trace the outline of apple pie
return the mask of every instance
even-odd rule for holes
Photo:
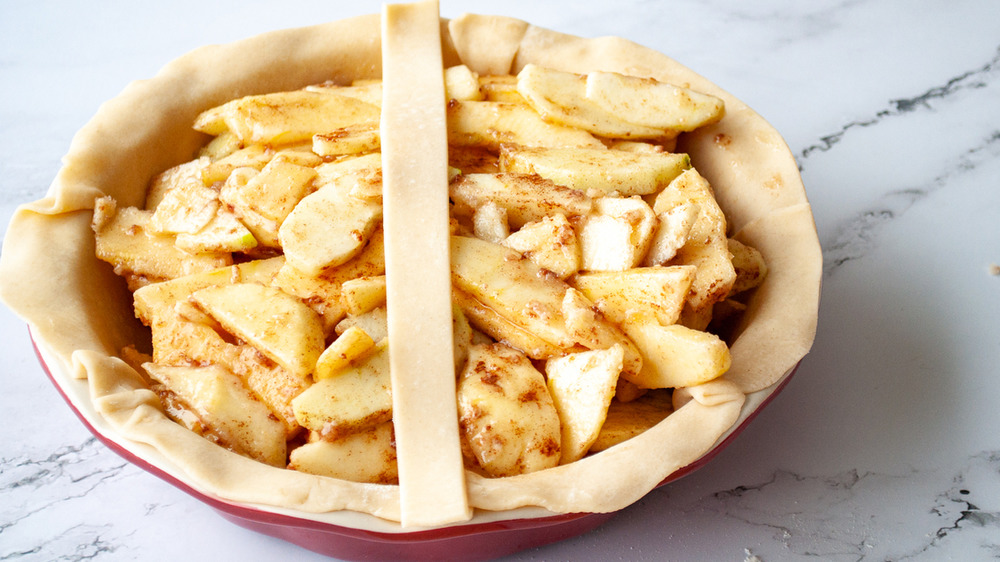
[[[813,219],[794,160],[777,132],[742,102],[668,57],[619,38],[581,39],[504,17],[465,15],[440,24],[441,152],[402,150],[432,160],[447,207],[440,238],[416,258],[430,262],[445,255],[448,335],[443,338],[413,330],[404,339],[436,350],[453,391],[427,415],[454,416],[463,495],[475,514],[542,507],[541,513],[608,512],[630,505],[674,472],[696,461],[738,427],[809,351],[815,332],[821,260]],[[400,88],[383,71],[378,15],[263,35],[191,52],[105,104],[76,138],[47,196],[16,211],[0,259],[0,296],[28,322],[39,348],[67,373],[66,385],[83,385],[94,413],[133,447],[151,451],[192,486],[223,499],[315,514],[349,512],[375,516],[384,529],[400,522],[403,450],[397,451],[393,394],[421,393],[393,385],[391,354],[402,334],[392,323],[400,235],[389,232],[389,151],[395,132],[383,126]],[[420,241],[421,207],[404,219]],[[419,271],[405,281],[421,285]]]

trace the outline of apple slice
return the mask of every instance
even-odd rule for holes
[[[347,126],[328,133],[322,133],[314,135],[312,141],[312,151],[317,155],[324,157],[350,155],[378,150],[381,145],[380,131],[376,124]]]
[[[263,169],[243,184],[230,191],[230,197],[226,202],[233,206],[237,211],[252,212],[263,218],[280,225],[299,202],[312,188],[312,184],[317,175],[316,171],[311,167],[298,164],[293,161],[294,156],[287,153],[278,153]]]
[[[518,82],[517,90],[542,117],[547,122],[584,130],[600,136],[612,138],[658,138],[666,135],[663,129],[629,122],[620,118],[612,111],[608,110],[586,97],[587,89],[586,76],[547,68],[532,64],[528,64],[517,74]]]
[[[219,207],[215,215],[205,226],[195,233],[181,233],[177,235],[175,243],[177,247],[193,254],[205,253],[244,252],[254,248],[258,245],[257,240],[246,226],[238,220],[234,214]]]
[[[186,299],[189,295],[197,290],[211,286],[222,285],[239,282],[251,282],[268,284],[284,263],[284,257],[279,256],[272,258],[251,261],[185,276],[163,282],[147,285],[135,291],[133,295],[136,316],[148,325],[154,322],[157,316],[162,316],[173,309],[177,303]]]
[[[319,380],[292,400],[296,420],[304,427],[320,433],[323,438],[332,440],[354,433],[367,430],[392,419],[392,402],[387,339],[382,339],[363,361],[344,369],[330,377]]]
[[[714,334],[689,328],[679,324],[663,326],[651,315],[632,315],[622,324],[622,328],[647,360],[638,375],[622,374],[629,380],[642,388],[674,388],[694,386],[710,381],[724,374],[730,368],[731,358],[727,344]]]
[[[304,390],[311,381],[289,371],[250,345],[234,341],[231,334],[226,334],[215,320],[186,300],[158,314],[151,326],[154,362],[161,365],[219,365],[241,378],[246,386],[266,405],[283,424],[289,438],[299,430],[290,403],[292,398]]]
[[[332,377],[349,366],[351,362],[360,359],[376,345],[373,339],[360,327],[352,326],[339,335],[324,351],[318,359],[314,374],[316,380]]]
[[[517,92],[517,77],[510,75],[481,75],[479,78],[479,86],[483,94],[483,99],[487,101],[515,103],[520,104],[526,104],[526,100]]]
[[[253,283],[235,284],[204,288],[193,293],[190,298],[226,330],[243,340],[272,360],[299,377],[306,378],[311,374],[325,346],[321,320],[317,313],[298,299],[278,289]]]
[[[446,94],[448,100],[478,101],[484,99],[484,94],[479,84],[479,75],[464,65],[458,65],[447,68],[444,73]]]
[[[708,312],[713,304],[723,299],[729,294],[736,279],[736,273],[733,266],[726,235],[726,217],[714,197],[712,188],[707,180],[693,168],[682,173],[657,195],[653,205],[654,212],[658,214],[669,212],[677,206],[693,203],[697,206],[699,216],[691,226],[685,243],[666,265],[694,265],[698,268],[689,297],[689,307],[693,313]]]
[[[559,184],[593,195],[592,189],[602,195],[616,194],[622,197],[651,194],[659,191],[691,165],[689,155],[663,152],[644,152],[608,149],[580,148],[537,148],[506,145],[501,149],[499,163],[502,171],[526,174],[535,174]]]
[[[634,77],[611,72],[594,71],[586,76],[585,95],[586,99],[623,120],[633,124],[652,128],[687,132],[720,120],[724,114],[724,102],[720,98],[649,78]]]
[[[350,86],[338,85],[332,82],[328,82],[320,84],[307,86],[304,90],[323,94],[332,94],[356,99],[380,108],[382,103],[383,91],[383,82],[379,79],[367,79],[365,80],[354,80]]]
[[[334,94],[300,90],[249,96],[232,101],[202,113],[195,121],[195,129],[214,136],[229,130],[246,144],[285,144],[309,140],[316,134],[330,132],[350,125],[378,123],[380,112],[379,107],[352,97]]]
[[[290,454],[290,469],[356,482],[382,484],[395,484],[398,477],[393,427],[392,422],[386,422],[366,431],[347,435],[333,441],[317,438],[292,450]]]
[[[232,256],[227,253],[190,254],[176,247],[174,236],[160,236],[150,233],[147,226],[154,212],[133,207],[118,208],[112,197],[96,198],[92,227],[95,233],[97,257],[112,264],[120,274],[131,273],[152,280],[160,281],[211,270],[232,264]]]
[[[360,253],[380,223],[382,216],[382,207],[379,203],[354,197],[345,193],[333,184],[324,187],[302,199],[280,227],[278,235],[288,263],[304,273],[317,277],[326,269],[343,264]]]
[[[501,244],[518,251],[540,267],[555,274],[561,279],[565,279],[580,270],[581,260],[580,247],[576,233],[566,216],[560,213],[544,217],[539,221],[526,224],[521,229],[507,237]]]
[[[384,275],[377,276],[363,276],[344,282],[342,286],[342,299],[348,314],[359,315],[386,304],[386,279]]]
[[[462,294],[473,302],[459,302],[472,323],[498,340],[510,343],[534,359],[547,359],[555,355],[590,349],[605,349],[620,343],[625,349],[625,371],[638,374],[643,361],[637,349],[616,326],[594,313],[594,304],[573,288],[553,275],[545,274],[537,265],[506,247],[473,238],[453,236],[451,246],[452,274],[456,298]]]
[[[635,267],[641,263],[651,245],[657,222],[654,212],[644,200],[638,197],[625,198],[603,197],[595,200],[593,212],[585,217],[581,221],[577,232],[581,250],[581,269],[591,271],[622,271]]]
[[[143,208],[147,210],[155,210],[167,192],[180,185],[195,182],[202,184],[202,175],[205,168],[212,163],[209,157],[203,156],[201,157],[172,167],[160,173],[151,180],[146,193],[146,200]]]
[[[217,160],[210,162],[201,169],[201,179],[206,186],[211,186],[217,183],[226,181],[233,171],[242,168],[259,171],[274,157],[274,151],[262,145],[254,144],[236,150]],[[224,134],[228,136],[234,136],[228,133]]]
[[[450,183],[449,194],[455,204],[455,213],[472,216],[476,210],[490,202],[494,203],[505,210],[509,226],[513,229],[518,229],[528,222],[538,221],[557,212],[571,217],[588,213],[593,205],[591,199],[581,191],[558,185],[539,176],[507,173],[494,174],[475,173],[459,175]]]
[[[617,396],[610,404],[605,421],[597,438],[590,448],[590,452],[598,452],[614,446],[640,434],[656,425],[673,412],[670,390],[652,390],[633,400],[626,402],[620,401]]]
[[[285,466],[286,446],[286,434],[284,425],[273,415],[269,408],[246,387],[238,376],[217,365],[199,367],[181,366],[162,366],[152,363],[144,363],[143,367],[149,375],[182,400],[224,445],[237,452],[271,465],[281,467]]]
[[[330,162],[326,162],[316,166],[317,177],[315,181],[316,186],[321,187],[331,184],[335,184],[340,192],[362,199],[381,201],[382,195],[382,166],[381,153],[374,152],[368,154],[346,157]]]
[[[570,282],[588,298],[595,303],[606,318],[615,323],[621,323],[634,313],[653,313],[660,324],[669,325],[678,321],[696,271],[695,266],[677,266],[659,267],[635,268],[619,272],[589,272],[576,275]]]
[[[616,345],[606,350],[597,350],[575,353],[547,360],[545,367],[548,387],[559,415],[561,426],[561,454],[560,464],[567,464],[583,457],[597,438],[607,415],[608,408],[614,396],[618,377],[623,368],[624,350],[622,346]]]
[[[560,458],[560,424],[559,417],[543,376],[525,355],[514,349],[500,344],[472,345],[469,351],[469,359],[459,378],[457,393],[460,428],[465,446],[478,465],[492,477],[513,476],[556,466]]]
[[[556,347],[570,349],[577,343],[566,329],[562,311],[562,301],[568,286],[554,277],[540,276],[540,268],[511,249],[476,238],[453,236],[451,240],[451,257],[453,280],[456,288],[471,295],[508,321]]]
[[[530,146],[588,146],[598,148],[603,146],[599,140],[585,131],[544,121],[534,109],[522,103],[483,101],[454,101],[449,103],[447,112],[448,140],[449,145],[483,147],[497,153],[502,143],[509,143]]]
[[[649,249],[643,261],[643,265],[650,266],[662,265],[670,261],[685,244],[692,227],[697,220],[700,212],[700,207],[696,203],[689,202],[678,205],[664,212],[657,214],[658,223]]]
[[[200,178],[189,176],[163,193],[148,223],[149,230],[157,235],[193,234],[205,227],[215,216],[220,206],[217,191],[204,186]]]
[[[342,294],[342,284],[357,277],[384,275],[385,271],[384,250],[384,240],[381,228],[377,228],[368,243],[357,256],[343,264],[324,270],[320,276],[314,276],[301,271],[285,262],[274,277],[272,285],[303,300],[323,317],[325,326],[332,327],[343,318],[347,311]]]

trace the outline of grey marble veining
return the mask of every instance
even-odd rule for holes
[[[1000,70],[1000,47],[998,47],[992,58],[981,67],[965,71],[958,75],[947,79],[943,84],[935,86],[913,97],[890,100],[886,107],[879,109],[871,116],[844,124],[838,131],[822,136],[818,143],[810,145],[798,152],[798,159],[800,163],[808,159],[812,153],[817,151],[824,152],[830,150],[846,135],[853,129],[871,127],[879,124],[885,120],[901,117],[909,113],[920,110],[934,111],[937,101],[947,101],[965,90],[989,87],[995,81]]]
[[[825,274],[832,275],[834,270],[849,261],[863,257],[876,242],[880,229],[889,222],[903,217],[910,208],[926,200],[930,195],[947,188],[953,182],[973,174],[987,176],[982,171],[986,164],[996,165],[1000,155],[1000,128],[975,145],[965,148],[949,162],[945,162],[940,172],[923,183],[882,193],[873,205],[838,226],[832,240],[827,240],[824,246]]]
[[[807,3],[710,0],[591,2],[441,2],[445,16],[467,11],[506,14],[582,36],[618,35],[668,53],[743,99],[778,127],[796,157],[813,206],[826,264],[817,343],[786,390],[718,457],[688,477],[656,490],[595,531],[569,541],[520,553],[509,560],[729,560],[746,562],[796,560],[873,561],[997,560],[1000,554],[1000,380],[995,376],[1000,355],[1000,277],[990,269],[1000,263],[1000,48],[994,2],[970,0],[916,4],[894,0],[827,0]],[[236,526],[177,489],[131,465],[90,437],[37,367],[23,324],[3,308],[0,381],[0,560],[322,560],[319,555]],[[379,2],[337,3],[291,0],[278,9],[263,0],[209,3],[181,0],[175,3],[134,2],[123,8],[107,1],[53,8],[47,3],[0,4],[0,216],[5,224],[16,205],[43,196],[75,131],[128,81],[150,76],[167,61],[199,45],[238,39],[255,33],[379,10]]]

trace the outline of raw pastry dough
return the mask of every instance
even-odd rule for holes
[[[353,527],[400,533],[400,500],[397,486],[352,483],[269,467],[217,447],[166,418],[142,380],[115,355],[126,344],[148,345],[148,335],[134,319],[125,283],[94,257],[90,217],[95,197],[111,194],[123,205],[141,205],[148,182],[157,172],[190,159],[206,138],[189,127],[199,112],[238,96],[293,89],[331,79],[342,83],[381,75],[379,16],[373,15],[311,27],[269,33],[231,44],[201,48],[172,62],[153,78],[133,84],[111,101],[78,133],[46,198],[21,207],[11,221],[0,259],[0,298],[27,321],[61,388],[86,419],[127,449],[195,489],[218,498]],[[696,168],[709,179],[739,238],[761,250],[770,274],[755,294],[732,346],[733,365],[729,374],[692,393],[689,401],[656,427],[620,445],[571,464],[516,477],[488,479],[466,474],[468,501],[477,511],[476,520],[576,512],[606,512],[622,509],[642,497],[674,471],[697,460],[728,435],[795,366],[811,346],[815,333],[821,274],[821,255],[810,208],[792,155],[776,131],[745,104],[667,56],[619,38],[584,39],[543,29],[510,18],[469,15],[441,22],[444,66],[463,63],[479,73],[515,73],[528,62],[568,71],[604,70],[653,77],[724,98],[728,114],[718,123],[681,138],[678,150],[689,153]],[[484,510],[511,510],[530,507],[493,515]]]
[[[448,152],[443,68],[441,62],[437,2],[424,2],[417,4],[389,4],[383,7],[383,105],[381,122],[383,194],[389,347],[393,395],[393,414],[403,526],[443,524],[466,520],[472,515],[466,498],[464,471],[459,438],[453,354],[451,280],[449,252]]]

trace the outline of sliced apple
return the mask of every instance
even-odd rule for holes
[[[449,193],[455,204],[455,213],[472,217],[475,210],[491,201],[506,210],[509,226],[513,229],[518,229],[528,222],[538,221],[552,214],[561,213],[567,216],[575,216],[588,213],[593,205],[591,199],[581,191],[565,187],[533,175],[511,174],[460,174],[450,184]]]
[[[92,226],[95,233],[96,243],[96,254],[99,259],[111,263],[120,274],[134,274],[155,281],[178,278],[195,273],[209,271],[232,263],[232,256],[227,253],[190,254],[177,247],[173,236],[159,236],[149,232],[148,224],[154,212],[131,207],[119,208],[110,197],[96,199]]]
[[[637,347],[618,326],[607,321],[597,313],[597,307],[577,289],[569,287],[565,292],[562,304],[562,310],[565,321],[566,330],[577,343],[587,349],[596,350],[608,349],[619,345],[623,350],[623,373],[628,374],[640,373],[644,360]]]
[[[199,157],[208,159],[212,161],[216,161],[226,157],[241,149],[242,144],[239,138],[233,133],[227,131],[218,135],[214,138],[199,151]]]
[[[258,173],[246,177],[246,181],[227,181],[220,195],[221,199],[233,209],[235,214],[246,224],[258,230],[266,231],[265,235],[259,235],[261,241],[271,245],[277,239],[280,227],[302,198],[311,191],[313,181],[318,175],[313,168],[292,163],[287,155],[277,155]]]
[[[734,294],[753,289],[762,283],[767,274],[767,266],[760,251],[735,239],[728,239],[728,248],[732,256],[732,261],[736,274],[736,278],[731,291]]]
[[[161,365],[217,364],[222,366],[242,379],[247,387],[264,402],[283,424],[288,437],[292,437],[299,430],[289,401],[308,386],[308,380],[295,374],[268,358],[252,346],[234,341],[231,336],[221,331],[217,322],[209,318],[210,322],[187,320],[178,309],[184,307],[172,307],[157,316],[151,326],[153,349],[153,361]]]
[[[361,276],[342,283],[342,296],[346,310],[350,314],[355,315],[362,314],[371,310],[386,305],[386,279],[384,275],[376,276]]]
[[[275,150],[274,159],[278,159],[288,163],[309,168],[314,168],[324,163],[324,158],[312,151],[313,146],[311,142],[306,141],[283,146]]]
[[[384,250],[384,240],[381,228],[377,228],[359,254],[345,263],[325,270],[318,276],[308,274],[298,269],[286,261],[274,277],[273,285],[288,293],[300,298],[320,314],[326,327],[331,328],[345,316],[346,310],[342,295],[342,284],[357,277],[383,275],[385,271]]]
[[[657,226],[650,246],[642,265],[651,266],[663,265],[675,257],[677,253],[686,243],[691,229],[698,218],[700,211],[699,205],[693,202],[685,202],[657,215]]]
[[[381,107],[383,88],[381,80],[377,79],[369,80],[356,80],[349,86],[338,85],[331,82],[308,86],[304,90],[324,94],[331,94],[339,96],[348,97],[370,104],[377,107]]]
[[[195,121],[194,129],[214,135],[230,131],[246,144],[254,143],[275,145],[310,140],[314,134],[333,131],[353,124],[366,123],[378,123],[380,110],[378,106],[348,96],[302,90],[249,96],[232,101],[202,113]]]
[[[392,422],[385,422],[368,430],[344,436],[335,440],[317,438],[292,450],[290,454],[289,469],[356,482],[382,484],[394,484],[399,480]]]
[[[660,324],[667,325],[676,323],[680,316],[696,271],[694,266],[659,267],[635,268],[619,272],[586,272],[574,276],[569,282],[595,303],[605,317],[615,323],[621,323],[634,313],[653,313]]]
[[[553,215],[544,217],[539,221],[526,224],[516,232],[509,235],[500,243],[519,252],[540,267],[555,274],[561,279],[565,279],[577,272],[581,265],[581,250],[575,230],[564,214],[557,213]]]
[[[632,438],[651,428],[663,420],[673,411],[670,390],[654,390],[627,402],[616,399],[612,401],[609,407],[605,421],[597,438],[591,446],[589,452],[599,452]]]
[[[724,102],[720,98],[649,78],[630,76],[612,72],[594,71],[586,76],[585,97],[603,109],[630,123],[652,128],[687,132],[718,121],[724,116]]]
[[[559,416],[542,375],[522,353],[501,344],[487,345],[475,345],[470,348],[467,365],[460,375],[457,389],[460,431],[465,444],[475,460],[475,464],[491,476],[498,477],[529,473],[558,465],[560,457],[560,427]]]
[[[232,266],[215,269],[145,286],[135,291],[133,295],[136,314],[147,326],[154,321],[155,316],[173,308],[176,304],[186,299],[192,293],[202,288],[239,282],[253,282],[267,284],[284,262],[283,257],[278,257],[241,263]]]
[[[728,345],[716,335],[676,324],[666,326],[660,325],[652,315],[632,315],[622,324],[622,328],[647,360],[643,362],[642,370],[637,375],[630,373],[622,374],[641,388],[675,388],[692,386],[713,380],[726,372],[732,363]]]
[[[323,352],[318,359],[313,377],[317,380],[328,378],[336,375],[342,370],[346,368],[353,362],[363,357],[375,347],[375,341],[360,327],[352,326],[337,337]]]
[[[585,131],[544,121],[533,108],[520,103],[485,101],[455,101],[448,104],[447,112],[449,145],[483,147],[497,153],[503,143],[508,143],[529,146],[588,146],[598,148],[603,146],[599,140]]]
[[[218,438],[221,444],[237,452],[273,466],[284,467],[286,458],[286,435],[284,426],[272,413],[269,408],[247,388],[239,377],[218,365],[194,367],[186,366],[162,366],[146,362],[143,367],[150,376],[162,384],[183,401]]]
[[[480,87],[478,74],[474,72],[464,65],[458,65],[447,68],[444,73],[446,94],[448,100],[476,101],[481,100],[485,97]]]
[[[193,293],[190,298],[224,328],[291,372],[302,378],[308,377],[312,372],[320,355],[325,347],[322,324],[317,313],[298,299],[275,288],[253,283],[238,283],[230,285],[204,288]]]
[[[449,166],[455,171],[459,173],[496,173],[500,172],[497,155],[484,148],[472,146],[449,146]],[[451,175],[449,179],[453,179]]]
[[[360,314],[349,314],[335,326],[335,333],[339,336],[354,328],[361,329],[371,337],[376,342],[381,340],[388,336],[387,317],[388,319],[386,306],[381,306],[367,311]]]
[[[689,155],[660,152],[644,152],[608,149],[580,148],[537,148],[505,145],[501,150],[499,162],[502,171],[525,174],[535,174],[559,184],[590,194],[613,195],[624,197],[657,193],[684,170],[690,167]]]
[[[623,367],[624,350],[619,344],[606,350],[598,350],[575,353],[547,360],[545,367],[548,387],[561,422],[561,464],[567,464],[583,457],[597,438],[607,415],[608,408],[615,393],[617,380]]]
[[[152,233],[160,235],[193,234],[205,227],[215,216],[220,206],[218,191],[205,187],[199,178],[190,176],[179,182],[165,192],[149,220],[148,227]]]
[[[474,234],[478,238],[495,243],[499,243],[508,237],[510,233],[506,208],[502,207],[492,200],[488,200],[473,211],[472,221]]]
[[[218,207],[214,216],[205,226],[195,233],[181,233],[177,235],[175,243],[177,247],[193,254],[202,253],[245,252],[254,248],[258,245],[257,240],[246,226],[236,218],[235,214]]]
[[[312,139],[312,150],[315,154],[323,157],[356,154],[378,150],[381,145],[380,131],[377,124],[347,126],[328,133],[315,134]]]
[[[382,339],[364,360],[341,371],[337,375],[319,380],[292,400],[296,420],[304,427],[321,434],[323,438],[332,440],[353,433],[364,431],[390,420],[392,416],[392,401],[387,340]]]
[[[577,343],[566,330],[562,310],[562,300],[568,285],[555,278],[540,275],[540,268],[509,248],[474,238],[453,236],[451,240],[451,258],[453,281],[457,288],[471,295],[509,321],[558,348],[571,348]]]
[[[319,186],[335,185],[338,190],[343,194],[375,202],[381,202],[382,192],[382,176],[381,153],[375,152],[358,156],[351,156],[324,163],[315,167],[318,174],[315,184]]]
[[[329,184],[302,199],[281,226],[279,230],[279,239],[289,264],[307,274],[315,276],[321,274],[323,270],[343,264],[359,254],[380,223],[383,209],[379,203],[357,198],[343,192],[337,186]]]
[[[253,144],[237,150],[205,166],[201,172],[202,181],[207,186],[211,186],[219,182],[224,182],[236,169],[245,168],[260,171],[274,156],[274,151],[263,145]]]
[[[581,251],[581,269],[591,271],[622,271],[635,267],[641,263],[651,245],[657,221],[652,209],[639,197],[623,198],[603,197],[595,200],[593,212],[582,219],[577,230]]]
[[[656,196],[653,206],[655,213],[667,212],[679,205],[693,203],[698,206],[698,217],[691,227],[686,242],[667,265],[694,265],[698,268],[689,299],[690,314],[708,313],[713,304],[723,299],[729,294],[736,279],[736,273],[730,256],[726,234],[726,218],[714,197],[712,189],[707,180],[693,168],[685,171]]]
[[[638,351],[618,328],[595,313],[594,305],[574,289],[554,276],[545,274],[538,266],[508,248],[473,238],[453,236],[451,245],[452,275],[456,295],[466,294],[482,306],[463,304],[463,308],[473,324],[500,340],[510,343],[533,358],[539,359],[587,349],[605,349],[620,343],[626,348],[625,370],[638,373],[643,361]]]
[[[453,298],[470,324],[479,331],[500,342],[520,350],[532,359],[544,359],[562,354],[561,348],[539,337],[503,316],[495,310],[481,302],[470,294],[458,289],[453,289]]]
[[[483,99],[487,101],[515,103],[524,105],[528,102],[517,92],[517,77],[510,75],[492,75],[482,76],[479,76],[479,84],[480,88],[483,93]]]
[[[202,174],[204,169],[211,164],[211,159],[204,156],[178,165],[168,169],[155,176],[150,183],[146,193],[145,210],[155,210],[167,192],[180,185],[191,183],[201,183]]]
[[[234,193],[235,197],[226,202],[236,208],[251,211],[280,225],[312,188],[312,184],[317,174],[313,168],[294,163],[292,156],[283,153],[277,155],[256,175]]]
[[[453,347],[456,371],[464,365],[467,359],[469,349],[473,342],[473,328],[465,314],[464,314],[460,305],[453,298],[452,313],[452,327]]]
[[[586,97],[587,89],[586,76],[528,64],[518,74],[518,91],[545,121],[583,130],[600,136],[612,138],[657,138],[664,135],[663,129],[647,126],[626,121]]]

